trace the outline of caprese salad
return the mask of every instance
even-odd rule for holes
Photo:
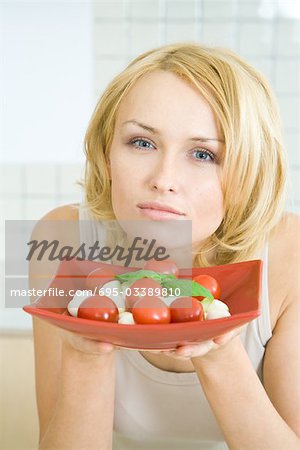
[[[69,303],[67,309],[71,316],[93,320],[125,324],[163,324],[207,320],[231,316],[227,305],[219,299],[221,294],[221,289],[217,280],[209,275],[199,275],[190,280],[178,278],[179,271],[174,261],[170,260],[163,261],[148,261],[142,270],[117,275],[109,268],[101,267],[94,270],[86,277],[86,285],[84,290],[77,290],[73,298]]]

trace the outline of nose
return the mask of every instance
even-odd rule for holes
[[[160,193],[169,192],[176,192],[176,190],[175,185],[174,187],[172,183],[165,182],[161,183],[160,181],[157,181],[151,184],[151,190],[156,191]]]
[[[157,164],[153,169],[152,175],[149,180],[149,186],[151,190],[161,193],[171,192],[176,193],[179,189],[179,183],[178,178],[180,175],[180,168],[175,166],[174,162],[165,156],[160,158]]]

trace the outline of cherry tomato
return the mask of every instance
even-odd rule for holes
[[[170,310],[166,304],[159,297],[151,296],[146,296],[137,301],[132,309],[134,321],[138,324],[163,324],[170,323],[171,319],[171,315]]]
[[[78,317],[81,318],[95,320],[99,321],[114,322],[118,322],[118,315],[119,317],[118,309],[114,302],[110,298],[105,296],[96,295],[87,298],[81,303],[78,309]]]
[[[171,318],[171,322],[179,322],[198,321],[203,320],[204,314],[202,305],[196,298],[192,297],[179,297],[172,302],[170,306]]]
[[[145,270],[151,270],[157,272],[161,274],[171,274],[175,276],[176,277],[178,277],[179,272],[178,268],[176,264],[171,258],[162,261],[152,260],[147,261],[143,268]]]
[[[199,275],[193,278],[193,282],[194,281],[200,284],[204,287],[211,292],[211,293],[216,299],[220,299],[221,291],[221,290],[220,286],[216,279],[209,275],[202,274],[204,275]],[[203,296],[195,296],[196,299],[200,300],[204,298]]]
[[[153,279],[145,277],[135,281],[129,288],[130,292],[130,295],[127,295],[125,299],[125,307],[127,311],[132,312],[133,307],[137,301],[147,295],[152,296],[160,296],[162,293],[162,286],[158,282]],[[152,289],[152,291],[149,290]]]
[[[99,288],[109,281],[114,280],[115,276],[114,272],[110,269],[105,267],[100,267],[90,272],[86,279],[86,289],[94,291],[95,288]]]

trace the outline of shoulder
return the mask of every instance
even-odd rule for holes
[[[274,228],[271,233],[271,237],[276,243],[278,240],[278,244],[282,243],[283,238],[287,243],[293,244],[297,237],[299,231],[300,219],[300,215],[295,214],[290,212],[285,212],[280,221]]]
[[[79,206],[78,202],[73,204],[69,204],[60,206],[51,210],[38,220],[36,224],[35,229],[46,229],[47,225],[55,230],[57,226],[52,226],[52,221],[58,221],[58,229],[63,229],[63,225],[59,223],[62,221],[67,221],[75,223],[79,221]]]
[[[300,221],[300,215],[288,212],[283,215],[281,220],[273,230],[270,235],[269,247],[270,255],[279,271],[283,264],[284,268],[290,272],[290,269],[295,267],[295,264],[299,263],[300,237],[299,239]]]
[[[300,348],[299,344],[300,334],[299,320],[300,314],[300,279],[299,275],[300,255],[300,242],[299,231],[300,219],[298,215],[287,213],[273,231],[269,242],[270,252],[270,265],[269,280],[270,302],[271,311],[277,308],[272,337],[267,343],[263,366],[264,374],[264,386],[273,404],[279,413],[296,433],[300,434],[300,424],[299,415],[294,412],[299,411],[300,393],[296,388],[300,375]]]
[[[40,242],[50,241],[58,239],[63,245],[78,245],[79,239],[78,231],[79,213],[79,204],[69,204],[57,207],[47,213],[36,222],[32,230],[31,236],[31,240],[36,240]]]
[[[269,242],[269,286],[271,306],[277,311],[276,316],[277,320],[292,301],[295,302],[295,295],[300,297],[299,286],[296,289],[296,284],[299,284],[298,278],[298,274],[300,262],[300,239],[299,235],[300,225],[300,215],[286,212],[281,220],[271,232]]]
[[[73,220],[75,221],[79,219],[79,206],[78,202],[73,204],[69,204],[60,206],[56,208],[55,208],[47,213],[40,219],[41,221],[52,220]]]

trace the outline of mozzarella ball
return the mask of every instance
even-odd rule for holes
[[[224,311],[229,311],[229,309],[227,305],[223,302],[215,298],[209,306],[207,310],[207,312],[215,310]]]
[[[125,304],[121,290],[122,290],[120,281],[116,280],[113,280],[106,283],[100,288],[101,294],[106,296],[112,299],[118,308],[125,308]],[[114,294],[117,292],[117,295]]]
[[[90,297],[90,293],[89,295],[86,291],[77,290],[72,300],[69,302],[67,307],[69,314],[73,316],[73,317],[77,317],[78,313],[78,309],[80,305],[86,298]]]
[[[228,311],[220,309],[213,309],[215,310],[210,310],[206,313],[206,317],[204,318],[207,320],[216,319],[226,317],[228,317],[232,315]]]
[[[135,324],[132,313],[125,311],[119,315],[119,318],[118,323],[121,324]]]

